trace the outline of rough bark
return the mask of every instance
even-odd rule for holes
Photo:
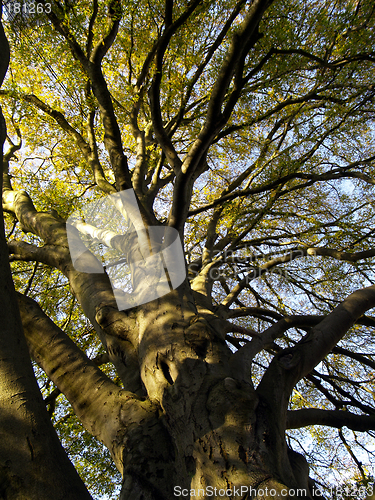
[[[302,457],[288,449],[278,412],[271,410],[250,384],[234,379],[228,361],[232,354],[224,342],[222,332],[214,329],[196,310],[191,299],[191,291],[185,286],[139,309],[137,317],[138,333],[140,339],[138,352],[141,375],[148,397],[144,402],[115,386],[79,350],[44,314],[31,300],[20,297],[21,315],[31,352],[48,375],[72,403],[77,415],[88,429],[108,446],[124,479],[121,498],[147,498],[151,500],[170,498],[181,489],[193,490],[199,499],[204,497],[202,491],[221,490],[245,491],[241,487],[248,486],[261,491],[274,490],[287,499],[286,488],[305,489],[309,499],[308,466]],[[244,498],[239,492],[223,498]]]

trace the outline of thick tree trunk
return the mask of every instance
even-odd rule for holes
[[[227,330],[232,306],[251,279],[278,265],[311,253],[352,261],[374,255],[372,250],[352,254],[329,249],[298,249],[271,260],[242,277],[233,289],[222,286],[228,297],[217,307],[209,301],[215,284],[209,273],[230,260],[215,259],[216,249],[239,249],[260,217],[249,225],[249,213],[232,225],[218,219],[231,207],[226,202],[259,194],[270,199],[258,215],[262,217],[278,198],[296,188],[287,183],[299,178],[307,181],[296,187],[303,189],[321,180],[339,179],[338,168],[325,173],[305,173],[302,168],[317,150],[309,144],[298,165],[302,170],[290,170],[277,179],[272,162],[272,176],[263,182],[255,169],[267,165],[274,143],[280,142],[275,151],[280,153],[300,116],[292,111],[296,103],[341,103],[340,99],[318,91],[286,99],[248,122],[256,125],[273,116],[276,120],[255,163],[229,182],[214,201],[190,211],[195,179],[206,170],[209,147],[232,132],[244,130],[248,116],[231,116],[253,78],[267,67],[271,58],[294,51],[272,48],[267,52],[250,52],[262,35],[258,27],[272,0],[239,1],[212,43],[189,80],[175,118],[166,115],[163,75],[172,68],[166,60],[172,38],[202,2],[194,0],[173,10],[173,1],[165,2],[164,25],[147,56],[131,95],[133,106],[129,121],[136,144],[136,164],[130,172],[120,134],[127,129],[119,125],[101,63],[114,41],[120,22],[120,0],[114,0],[109,4],[108,30],[95,48],[91,46],[104,25],[94,26],[96,16],[104,21],[94,4],[85,51],[75,39],[66,18],[51,11],[49,19],[67,43],[89,80],[82,109],[91,108],[86,132],[75,130],[64,115],[34,95],[24,94],[20,98],[50,116],[76,143],[93,172],[96,184],[107,194],[116,191],[104,176],[94,130],[104,131],[104,143],[119,191],[134,187],[134,197],[118,210],[132,227],[124,240],[104,227],[99,229],[85,221],[75,223],[76,229],[99,240],[104,238],[108,248],[121,250],[131,270],[134,301],[120,311],[118,297],[130,298],[124,291],[114,296],[110,281],[97,258],[83,251],[72,261],[64,222],[49,212],[37,212],[26,192],[12,190],[10,176],[5,174],[3,208],[14,213],[23,230],[37,235],[44,243],[38,246],[15,240],[8,245],[14,259],[41,262],[62,272],[68,278],[71,290],[97,334],[123,385],[118,388],[43,312],[31,298],[19,297],[21,316],[30,354],[67,398],[84,427],[107,446],[123,478],[121,500],[151,500],[212,497],[229,499],[322,498],[320,492],[315,495],[305,458],[289,449],[285,439],[288,400],[294,386],[329,353],[360,314],[375,305],[375,287],[355,292],[292,347],[278,350],[256,389],[251,382],[251,367],[255,356],[286,330],[289,319],[270,309],[270,316],[278,321],[233,353],[225,343],[225,333],[242,330]],[[0,377],[5,383],[0,389],[0,498],[89,498],[65,456],[48,419],[33,374],[22,331],[7,261],[4,233],[0,234],[0,279],[4,286],[0,294]],[[187,217],[214,207],[199,265],[199,277],[150,303],[150,291],[168,290],[173,277],[163,259],[166,276],[157,283],[144,278],[148,251],[168,247],[167,232],[164,238],[153,236],[151,228],[159,224],[152,210],[153,203],[167,185],[174,192],[166,224],[183,235]],[[348,58],[328,62],[305,52],[321,69],[343,67],[367,56],[353,52]],[[176,140],[178,124],[189,123],[193,118],[200,130],[199,135]],[[206,70],[214,86],[202,99],[191,101]],[[6,72],[8,56],[4,33],[0,30],[0,84]],[[351,168],[373,162],[373,157],[342,167],[348,177],[362,178],[364,174]],[[328,120],[322,136],[315,137],[318,144],[339,128]],[[103,127],[97,129],[90,87],[97,102]],[[129,84],[134,80],[131,51],[129,57]],[[330,418],[341,415],[349,412],[332,409]],[[151,122],[141,131],[146,116]],[[88,270],[86,260],[96,265]],[[277,154],[275,167],[283,159]],[[2,141],[6,130],[1,122]],[[252,202],[256,211],[257,197]]]
[[[32,354],[49,376],[71,402],[76,413],[88,430],[108,447],[123,478],[121,500],[134,499],[204,498],[216,491],[219,498],[246,498],[246,494],[259,491],[257,498],[288,498],[288,488],[294,490],[290,497],[311,498],[308,483],[308,466],[303,457],[289,450],[285,441],[286,407],[283,411],[278,402],[272,403],[272,397],[258,393],[250,384],[237,379],[228,360],[232,353],[225,344],[223,333],[215,326],[219,324],[195,309],[190,288],[186,284],[169,294],[135,310],[139,345],[137,351],[145,398],[117,387],[98,370],[62,331],[57,328],[31,299],[20,298],[22,320]],[[125,316],[123,330],[127,328]]]
[[[141,426],[124,448],[123,467],[124,482],[121,499],[131,498],[156,500],[168,498],[206,498],[210,493],[221,498],[289,498],[288,488],[293,490],[290,497],[311,498],[307,463],[304,458],[288,449],[285,440],[285,415],[280,415],[278,407],[270,408],[268,402],[261,397],[251,385],[236,380],[230,371],[228,360],[231,353],[223,340],[224,334],[214,329],[191,304],[188,287],[183,287],[141,308],[138,315],[140,373],[149,397],[160,405],[159,428],[164,429],[154,434]],[[259,494],[251,496],[250,487]]]

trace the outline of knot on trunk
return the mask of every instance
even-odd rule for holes
[[[283,368],[287,370],[293,369],[299,363],[301,359],[301,356],[299,352],[292,348],[291,350],[287,350],[287,349],[279,354],[278,361],[279,363],[282,367]]]
[[[95,319],[101,328],[106,331],[108,335],[116,336],[122,339],[131,341],[128,328],[127,328],[124,320],[127,319],[127,314],[122,311],[118,311],[117,307],[107,305],[103,306],[99,305],[96,310]]]
[[[225,379],[220,381],[212,388],[207,401],[207,408],[209,412],[211,424],[217,429],[222,426],[236,426],[239,430],[239,434],[250,432],[256,418],[255,410],[258,404],[258,398],[254,390],[248,385],[243,385],[238,381],[227,376]]]
[[[194,316],[184,334],[185,340],[187,345],[189,345],[199,358],[203,359],[206,357],[209,346],[211,341],[209,331],[209,326],[205,319],[198,316]]]

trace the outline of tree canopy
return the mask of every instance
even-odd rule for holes
[[[139,438],[134,430],[125,445],[109,446],[120,433],[112,408],[121,408],[123,430],[159,415],[167,435],[191,457],[182,465],[174,459],[193,486],[198,475],[211,485],[208,464],[198,460],[199,451],[187,452],[177,437],[192,430],[194,415],[208,411],[211,430],[222,429],[222,420],[247,437],[245,413],[262,407],[262,436],[269,435],[274,477],[286,484],[289,476],[280,463],[286,447],[305,456],[317,488],[351,482],[367,486],[374,478],[375,388],[375,313],[374,126],[375,108],[375,6],[371,0],[310,0],[237,0],[143,1],[39,1],[40,13],[20,15],[14,11],[15,2],[4,2],[3,24],[11,47],[10,67],[0,95],[8,131],[4,148],[3,207],[10,262],[23,326],[41,393],[63,445],[94,498],[118,495],[123,474],[123,493],[132,491],[124,453],[140,465],[142,452],[150,464],[166,460],[166,450],[134,451]],[[71,263],[64,224],[69,216],[96,200],[126,189],[134,190],[144,226],[174,227],[182,239],[188,278],[176,292],[126,311],[118,311],[107,275],[78,272]],[[234,470],[242,470],[229,451],[224,461],[222,480],[235,485]],[[252,442],[238,446],[240,460],[250,468]],[[153,480],[148,498],[157,499],[166,475]],[[191,441],[205,449],[196,427]],[[128,258],[135,249],[129,246],[123,252]],[[160,442],[151,435],[149,448]]]

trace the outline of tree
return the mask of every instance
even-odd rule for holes
[[[9,250],[22,324],[31,356],[45,375],[34,365],[53,419],[61,415],[56,397],[62,392],[87,431],[107,447],[123,479],[120,498],[156,500],[184,496],[203,498],[213,487],[221,498],[251,498],[265,498],[320,497],[310,476],[308,462],[301,452],[309,438],[323,439],[317,427],[300,435],[296,430],[314,425],[336,430],[342,452],[349,456],[363,485],[372,479],[361,455],[375,427],[372,330],[375,323],[370,311],[375,307],[373,227],[374,111],[374,7],[371,1],[309,2],[268,0],[131,2],[86,0],[75,2],[38,2],[39,14],[19,17],[9,1],[6,23],[12,48],[11,70],[1,93],[9,131],[4,159],[3,203]],[[66,222],[71,213],[124,190],[134,190],[137,210],[126,213],[132,237],[101,233],[87,220],[75,226],[90,249],[111,246],[127,259],[138,305],[122,311],[118,307],[109,278],[114,263],[106,261],[106,272],[89,272],[71,259]],[[143,251],[158,245],[151,227],[175,229],[183,242],[188,276],[177,288],[149,302],[141,302],[149,290],[138,274]],[[92,252],[85,252],[84,263],[98,263]],[[72,429],[57,424],[63,441]],[[166,231],[164,243],[172,243]]]

